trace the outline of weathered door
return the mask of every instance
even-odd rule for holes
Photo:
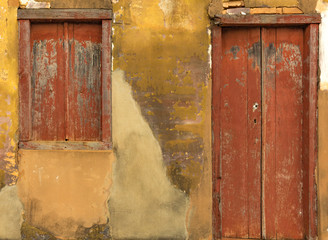
[[[314,193],[312,161],[309,155],[309,132],[310,122],[315,120],[311,111],[314,100],[309,75],[310,55],[309,30],[302,27],[277,27],[227,28],[217,27],[213,33],[213,94],[214,166],[214,208],[215,220],[214,224],[216,236],[224,238],[269,239],[302,239],[316,233],[313,217],[311,212],[314,208],[313,203],[310,199]]]

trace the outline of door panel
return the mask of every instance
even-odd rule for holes
[[[264,45],[263,54],[263,58],[267,62],[262,67],[268,69],[263,79],[264,91],[263,109],[267,109],[262,121],[271,124],[274,116],[274,120],[275,124],[270,129],[266,129],[266,138],[263,138],[263,173],[264,177],[263,192],[264,221],[266,224],[262,235],[268,238],[279,238],[300,239],[304,238],[303,210],[302,193],[302,178],[303,173],[302,160],[302,144],[303,92],[302,74],[303,72],[303,29],[299,28],[273,28],[269,29],[263,29],[262,33]],[[275,86],[274,93],[275,97],[267,97],[273,95],[271,86]],[[272,71],[272,63],[275,63],[275,71]]]
[[[265,29],[265,27],[262,31],[262,84],[263,88],[262,93],[262,165],[262,192],[263,196],[262,201],[262,223],[263,225],[262,234],[264,238],[274,238],[276,231],[276,223],[275,219],[276,209],[276,183],[275,179],[276,171],[276,167],[275,163],[276,157],[276,73],[276,53],[274,43],[270,39],[276,39],[276,28]]]
[[[307,175],[306,142],[304,135],[307,131],[304,125],[308,120],[306,104],[304,99],[308,99],[306,87],[306,57],[304,56],[305,32],[304,28],[281,27],[277,28],[259,28],[222,28],[220,34],[213,34],[220,37],[220,42],[213,44],[214,52],[221,53],[220,66],[216,62],[213,66],[218,67],[219,71],[213,71],[214,85],[213,94],[219,95],[212,98],[221,103],[213,102],[214,122],[214,159],[219,159],[218,166],[213,167],[220,170],[218,179],[214,186],[220,186],[219,191],[220,200],[219,205],[220,217],[219,227],[222,238],[281,239],[303,239],[307,236],[306,227],[308,206],[306,197]],[[218,78],[214,73],[219,73]]]
[[[261,224],[259,220],[261,215],[260,201],[261,197],[261,183],[260,168],[261,146],[260,140],[261,136],[261,98],[260,47],[260,28],[253,28],[251,29],[224,29],[223,34],[225,36],[222,43],[222,67],[225,73],[220,84],[221,98],[221,131],[220,135],[221,139],[221,167],[222,171],[221,192],[222,196],[221,200],[222,225],[222,235],[225,237],[256,238],[261,236]]]

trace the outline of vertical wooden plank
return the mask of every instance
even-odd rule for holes
[[[244,53],[247,46],[247,30],[243,29],[223,29],[222,51],[223,55],[222,60],[222,69],[224,69],[224,74],[222,72],[220,89],[221,93],[221,109],[220,113],[221,123],[221,164],[222,168],[221,191],[222,237],[237,238],[248,238],[247,185],[247,86],[247,74],[243,74],[247,69],[247,55]]]
[[[220,181],[221,177],[220,170],[220,148],[221,138],[220,119],[221,93],[220,86],[222,71],[221,67],[222,49],[222,27],[214,26],[212,30],[212,95],[212,135],[213,135],[212,139],[213,143],[212,144],[213,148],[212,153],[212,169],[213,173],[212,177],[213,191],[212,189],[213,195],[212,197],[213,201],[213,236],[215,240],[221,238],[221,224],[220,201]]]
[[[31,69],[30,44],[30,20],[19,20],[19,77],[19,81],[20,107],[19,120],[20,140],[25,141],[30,140],[31,136],[32,127],[31,122],[31,77],[30,73]]]
[[[262,123],[261,115],[262,111],[261,106],[262,99],[261,86],[261,42],[260,38],[261,38],[260,28],[249,29],[247,38],[248,42],[247,57],[248,55],[247,64],[247,146],[246,144],[247,152],[246,158],[247,166],[246,170],[247,172],[247,187],[248,231],[248,238],[261,238],[261,139]]]
[[[304,94],[303,107],[303,162],[304,174],[303,178],[304,200],[304,223],[306,235],[308,239],[315,239],[317,236],[317,215],[316,208],[317,210],[316,201],[316,189],[315,172],[317,160],[317,94],[318,64],[318,24],[311,24],[305,29],[304,37],[303,85],[304,84],[303,90]]]
[[[222,237],[239,238],[260,237],[261,232],[260,215],[260,154],[260,142],[254,146],[250,146],[255,143],[256,139],[260,140],[261,124],[254,123],[254,119],[260,122],[260,109],[259,105],[253,112],[253,106],[257,103],[261,102],[260,95],[260,85],[259,50],[260,32],[258,27],[253,29],[222,29],[223,38],[222,43],[222,67],[225,71],[221,73],[220,82],[221,99],[220,104],[220,127],[221,131],[220,154],[222,177],[220,186],[221,190]]]
[[[57,77],[54,81],[56,86],[54,96],[55,94],[55,111],[53,114],[57,125],[55,140],[59,140],[61,141],[65,140],[66,136],[65,121],[66,117],[65,115],[66,111],[65,106],[66,101],[65,94],[66,66],[65,61],[66,61],[64,49],[65,45],[64,34],[64,24],[60,23],[62,24],[57,24],[57,42],[56,46],[57,56],[56,63],[57,61]]]
[[[68,121],[65,123],[67,124],[66,129],[66,138],[69,140],[74,140],[74,125],[70,122],[72,121],[69,120],[74,118],[74,114],[70,111],[72,106],[70,101],[75,98],[74,97],[74,85],[72,79],[74,79],[75,73],[75,67],[74,69],[75,63],[75,50],[74,31],[74,23],[68,23],[68,63],[69,67],[68,72],[68,82],[66,82],[66,89],[67,91],[65,95],[67,99],[66,98],[67,105],[67,109],[69,112],[67,117]],[[74,109],[71,110],[74,111]]]
[[[102,71],[101,69],[102,77],[102,120],[101,118],[102,141],[109,142],[111,141],[111,20],[103,20],[102,23]]]
[[[70,50],[71,74],[69,86],[69,100],[70,128],[70,139],[77,141],[92,141],[101,140],[101,86],[101,41],[102,29],[100,24],[87,23],[73,24],[73,39],[70,38]]]
[[[70,132],[69,123],[70,119],[69,110],[69,65],[69,32],[68,25],[69,25],[66,21],[64,24],[64,59],[65,65],[64,63],[65,79],[65,83],[64,94],[63,94],[65,101],[65,140],[70,140]]]
[[[275,45],[276,32],[276,28],[262,28],[262,97],[262,237],[265,239],[274,239],[276,236],[276,181],[275,177],[276,173],[276,163],[275,165],[276,157],[276,111],[276,77],[275,73],[276,69],[276,43]]]
[[[303,206],[303,192],[302,139],[303,98],[303,86],[302,82],[303,68],[303,28],[278,28],[276,38],[277,53],[276,54],[276,205],[277,237],[287,239],[304,239]]]
[[[65,136],[64,126],[65,120],[63,92],[64,85],[63,44],[63,24],[58,23],[42,24],[32,24],[31,31],[31,40],[32,70],[31,80],[32,92],[32,140],[64,140]]]

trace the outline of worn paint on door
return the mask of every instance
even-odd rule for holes
[[[261,224],[258,220],[261,215],[260,203],[261,193],[260,159],[261,155],[261,77],[259,61],[260,59],[260,29],[256,28],[252,29],[223,29],[222,52],[223,50],[222,68],[225,69],[222,78],[220,91],[221,93],[221,109],[220,113],[221,117],[221,130],[220,134],[221,150],[221,168],[222,174],[221,189],[222,199],[221,197],[222,217],[222,233],[227,237],[235,237],[256,238],[260,237],[261,231]]]
[[[214,59],[213,70],[213,113],[214,147],[214,194],[218,199],[218,204],[214,206],[214,213],[218,216],[214,226],[219,233],[216,237],[228,238],[265,239],[303,239],[310,234],[312,226],[307,225],[311,222],[309,199],[312,191],[309,182],[309,170],[308,135],[304,134],[309,132],[309,107],[316,102],[309,103],[309,88],[308,67],[309,51],[307,31],[303,28],[284,27],[224,28],[217,27],[213,33],[213,57],[218,59]]]

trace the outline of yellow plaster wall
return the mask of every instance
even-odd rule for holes
[[[121,69],[125,75],[125,81],[129,83],[132,88],[133,97],[140,108],[141,114],[148,124],[162,151],[162,163],[167,169],[166,173],[167,177],[177,190],[182,191],[189,199],[189,203],[185,217],[185,223],[187,230],[187,234],[190,239],[207,239],[211,237],[211,130],[211,117],[210,50],[210,36],[209,27],[210,23],[207,13],[209,1],[185,0],[158,0],[154,1],[138,0],[115,0],[113,4],[114,19],[113,28],[113,70]],[[113,135],[118,127],[113,125]],[[113,112],[113,118],[115,123],[115,112]],[[137,167],[136,171],[141,168]]]
[[[112,151],[78,151],[44,150],[40,151],[30,150],[19,150],[19,160],[20,164],[19,169],[18,194],[24,206],[24,216],[27,223],[33,226],[51,233],[56,236],[65,238],[74,239],[79,227],[89,228],[96,224],[106,224],[109,214],[107,203],[112,182],[112,165],[115,159]]]
[[[18,3],[17,1],[9,0],[0,1],[0,82],[0,172],[5,172],[4,182],[8,185],[14,185],[18,176],[16,156],[17,146],[18,114],[18,38],[16,14]]]

